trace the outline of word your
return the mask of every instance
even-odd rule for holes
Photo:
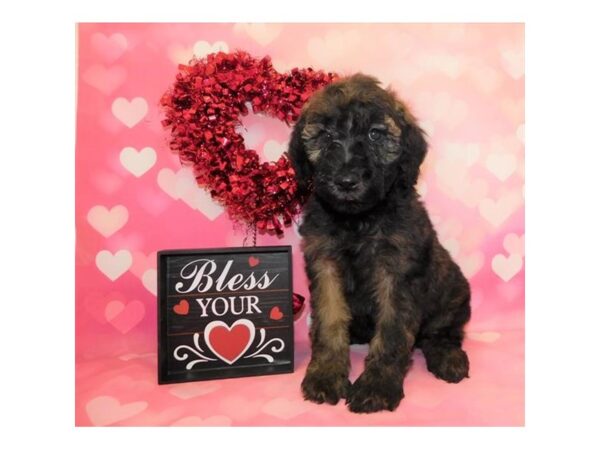
[[[228,260],[225,266],[217,278],[213,278],[217,269],[217,265],[214,260],[206,259],[199,259],[190,262],[183,267],[180,272],[180,277],[185,280],[190,280],[188,287],[184,282],[178,282],[175,286],[176,291],[180,293],[188,293],[195,290],[200,293],[215,289],[219,292],[224,290],[234,292],[240,289],[248,290],[265,289],[269,287],[280,274],[277,274],[271,278],[266,270],[258,279],[252,271],[247,277],[240,273],[230,276],[229,272],[234,260]]]
[[[208,317],[207,310],[209,307],[213,315],[218,316],[223,316],[229,312],[234,315],[261,313],[263,313],[257,305],[259,300],[258,296],[253,296],[239,296],[239,302],[235,296],[226,298],[222,297],[210,298],[198,298],[196,300],[202,310],[201,317]]]

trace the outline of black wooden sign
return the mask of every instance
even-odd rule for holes
[[[294,364],[291,247],[286,246],[191,250],[168,250],[158,252],[158,384],[190,381],[292,372]]]

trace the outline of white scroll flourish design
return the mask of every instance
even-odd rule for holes
[[[278,353],[282,351],[285,348],[285,344],[283,340],[279,338],[273,338],[265,343],[265,336],[266,334],[265,329],[260,329],[259,333],[260,335],[260,340],[257,346],[257,349],[254,353],[244,356],[244,358],[262,358],[266,359],[270,363],[274,362],[274,358],[270,355],[265,353],[261,353],[266,347],[273,343],[270,349],[271,352]]]
[[[200,359],[191,360],[186,366],[186,370],[191,370],[196,364],[205,362],[210,361],[216,361],[216,359],[211,358],[203,354],[204,352],[199,344],[200,333],[194,333],[193,337],[193,341],[195,348],[193,348],[187,345],[181,345],[175,348],[173,354],[174,358],[180,361],[186,361],[191,354],[195,354]]]

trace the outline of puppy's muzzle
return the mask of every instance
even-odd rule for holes
[[[353,173],[344,173],[346,174],[338,175],[334,180],[335,186],[342,192],[350,193],[357,190],[359,186],[360,181],[360,175]]]

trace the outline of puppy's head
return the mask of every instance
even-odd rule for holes
[[[422,132],[412,115],[392,91],[382,89],[376,79],[362,74],[358,74],[331,84],[315,93],[305,106],[294,128],[290,142],[289,155],[301,189],[308,189],[311,184],[316,195],[336,210],[347,213],[358,213],[366,211],[383,199],[395,187],[399,189],[412,189],[417,180],[420,166],[426,154],[426,143]]]

